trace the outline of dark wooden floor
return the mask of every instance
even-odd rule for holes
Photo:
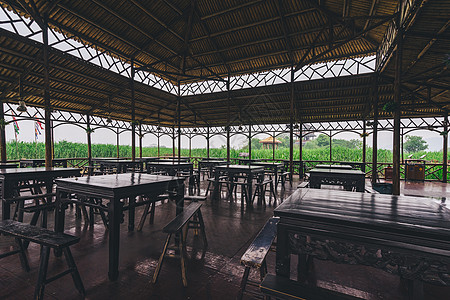
[[[73,210],[67,212],[66,232],[81,237],[81,242],[71,248],[85,286],[88,299],[235,299],[244,269],[239,264],[239,259],[261,227],[272,214],[274,206],[260,207],[255,206],[252,210],[240,206],[240,201],[223,200],[212,202],[208,199],[202,208],[205,221],[209,247],[206,255],[202,260],[200,251],[196,251],[199,242],[190,237],[188,243],[192,257],[187,262],[188,288],[183,288],[181,280],[179,261],[168,259],[163,265],[158,284],[154,285],[150,282],[166,236],[162,231],[163,226],[173,218],[175,210],[171,201],[157,207],[154,225],[146,223],[142,232],[128,232],[126,222],[122,225],[121,238],[119,279],[115,282],[110,282],[107,278],[107,262],[108,258],[107,235],[99,217],[93,229],[85,226],[81,220],[75,220]],[[329,262],[315,261],[315,271],[318,285],[369,299],[404,299],[406,291],[399,278],[379,270],[360,266],[336,265]],[[31,244],[28,250],[31,270],[28,274],[21,269],[18,255],[0,260],[0,299],[32,299],[37,275],[39,260],[39,246]],[[442,197],[450,196],[450,185],[438,183],[402,183],[402,193],[408,195]],[[46,299],[80,299],[69,275],[47,285],[46,290]],[[449,299],[450,289],[425,285],[426,299]],[[63,260],[51,257],[49,269],[50,275],[64,268]],[[286,198],[298,184],[294,181],[293,188],[287,187],[286,191],[278,191],[280,199]],[[275,254],[268,254],[269,272],[274,272]],[[4,237],[0,237],[0,251],[7,250],[1,242]],[[258,274],[254,272],[252,276],[257,279]],[[246,295],[247,300],[253,296]],[[142,213],[139,209],[137,217]],[[54,223],[51,217],[50,224]]]

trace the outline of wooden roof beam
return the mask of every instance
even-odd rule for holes
[[[283,2],[283,0],[279,0],[276,3],[277,10],[280,18],[281,27],[282,29],[285,42],[290,62],[293,64],[294,60],[292,51],[293,47],[291,42],[289,38],[289,32],[284,15]]]
[[[156,60],[160,60],[162,58],[157,57],[154,55],[146,51],[139,46],[116,34],[110,30],[105,28],[94,21],[89,19],[88,18],[81,15],[70,8],[66,5],[59,3],[58,2],[57,6],[63,9],[88,23],[115,38],[123,43],[128,45],[137,50],[138,50],[152,58]],[[97,46],[97,44],[96,40],[92,43]],[[173,68],[177,69],[176,67],[172,66]],[[128,56],[127,59],[129,59]]]
[[[419,61],[428,51],[438,39],[440,35],[444,33],[450,26],[450,20],[448,20],[439,30],[437,33],[437,37],[433,37],[425,46],[420,52],[414,60],[410,62],[406,69],[402,75],[403,76],[405,76],[408,72],[412,70],[412,69]]]

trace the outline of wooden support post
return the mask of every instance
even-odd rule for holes
[[[367,120],[363,119],[363,133],[364,133],[363,137],[363,141],[362,156],[363,167],[362,171],[365,172],[366,168],[366,132],[367,130],[366,125],[366,121]]]
[[[227,127],[226,133],[227,131],[227,160],[229,163],[230,159],[230,117],[230,103],[231,99],[230,88],[230,75],[228,75],[227,84],[227,125],[226,129]]]
[[[158,133],[157,140],[157,156],[160,157],[160,133]]]
[[[172,126],[172,157],[174,158],[176,156],[175,153],[175,145],[176,147],[175,138],[176,138],[175,131],[175,126]]]
[[[189,158],[191,158],[192,154],[191,152],[192,148],[191,141],[192,143],[192,137],[190,133],[189,135]]]
[[[136,155],[136,145],[135,141],[136,133],[136,129],[135,108],[135,87],[134,80],[135,74],[134,59],[131,59],[131,76],[130,80],[131,98],[131,116],[132,120],[131,125],[132,123],[132,135],[131,146],[132,154],[131,158],[134,162],[135,161]]]
[[[373,124],[373,130],[372,157],[372,183],[376,183],[378,175],[377,172],[378,168],[377,167],[377,149],[378,127],[378,78],[376,74],[375,74],[372,88],[373,104],[373,111],[374,115]]]
[[[275,140],[275,136],[276,134],[274,130],[273,134],[273,138],[272,149],[273,150],[272,153],[273,151],[272,156],[272,160],[275,160],[275,149],[276,145]]]
[[[5,126],[0,126],[0,158],[2,163],[5,163],[7,160],[6,143],[6,139]],[[3,120],[4,120],[4,109],[3,102],[0,102],[0,119]]]
[[[92,166],[92,157],[91,140],[91,133],[90,120],[90,116],[88,115],[86,115],[86,120],[87,126],[86,130],[87,138],[88,156],[88,165],[91,166]]]
[[[249,150],[249,158],[251,161],[252,157],[252,144],[251,146],[252,138],[252,125],[249,125],[248,141],[249,145],[248,152]]]
[[[142,124],[139,124],[139,157],[142,158],[143,146],[142,142],[143,142],[142,128]]]
[[[289,165],[290,179],[292,179],[293,169],[293,152],[294,140],[293,136],[294,118],[294,95],[295,97],[294,90],[294,70],[292,65],[291,67],[291,78],[290,89],[291,93],[290,98],[290,126],[289,135],[290,139],[289,148]]]
[[[400,131],[401,122],[400,118],[401,110],[400,112],[401,98],[401,81],[402,63],[403,41],[403,28],[401,22],[401,18],[403,10],[403,6],[401,1],[400,9],[400,13],[398,17],[397,26],[398,26],[397,35],[396,62],[395,68],[394,91],[394,104],[395,102],[394,118],[393,148],[393,195],[400,195]]]
[[[443,144],[443,177],[442,181],[445,183],[447,183],[447,175],[448,167],[447,169],[448,163],[448,115],[446,115],[444,119],[444,125]]]
[[[209,160],[210,156],[210,128],[208,125],[207,130],[207,138],[206,136],[207,144],[207,157]]]
[[[117,158],[121,157],[120,156],[120,152],[119,137],[119,130],[118,128],[116,134],[116,138],[117,154]]]
[[[329,141],[329,160],[331,164],[332,158],[332,135],[330,130]]]
[[[301,121],[299,124],[299,159],[301,163],[302,159],[302,152],[303,144],[302,146],[303,138],[303,125]]]
[[[48,19],[46,13],[43,18],[44,22],[42,30],[43,38],[43,67],[44,89],[44,96],[45,118],[45,167],[49,170],[52,166],[52,148],[51,125],[51,112],[50,93],[49,58],[49,52],[48,29]]]
[[[178,127],[177,131],[178,141],[178,162],[181,162],[181,99],[179,96],[177,103],[177,119]]]

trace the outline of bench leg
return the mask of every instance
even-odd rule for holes
[[[156,283],[160,272],[165,255],[171,238],[172,234],[168,234],[166,241],[164,245],[162,253],[158,261],[158,263],[153,276],[153,283]]]
[[[151,203],[147,203],[144,208],[144,210],[139,223],[137,229],[138,232],[142,231],[143,226],[145,222],[147,216],[149,212]]]
[[[182,232],[180,235],[181,238],[179,244],[180,260],[183,286],[186,287],[187,287],[186,269],[185,262],[185,242]],[[186,229],[187,231],[187,228]]]
[[[80,276],[69,247],[65,247],[63,251],[69,268],[71,271],[71,275],[74,282],[74,284],[76,288],[83,297],[85,294],[85,290]]]
[[[241,300],[243,297],[243,296],[246,286],[247,283],[250,270],[250,267],[246,266],[244,272],[244,274],[242,278],[240,288],[237,296],[237,300]]]
[[[26,272],[29,272],[30,268],[29,265],[28,260],[25,253],[25,248],[21,239],[17,238],[15,238],[16,242],[20,252],[19,251],[19,256],[22,267]]]
[[[45,282],[46,280],[48,265],[50,251],[50,247],[48,246],[42,246],[40,261],[39,271],[37,283],[35,290],[34,299],[43,299],[44,297]]]
[[[198,221],[200,225],[200,230],[202,235],[204,246],[204,252],[206,252],[206,249],[208,245],[206,235],[204,222],[201,211],[199,209],[197,214],[198,218]]]
[[[152,224],[154,224],[154,218],[155,212],[156,202],[152,202],[151,204],[150,215],[149,223]]]

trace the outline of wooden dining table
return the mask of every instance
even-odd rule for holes
[[[255,178],[259,180],[264,176],[264,167],[261,166],[243,165],[223,164],[225,165],[219,165],[215,167],[215,173],[214,188],[212,196],[213,199],[217,199],[219,194],[219,180],[221,176],[227,176],[230,183],[234,181],[235,176],[239,175],[243,175],[246,177],[247,189],[247,204],[252,206],[253,184],[253,179]]]
[[[100,172],[106,172],[106,170],[111,169],[115,169],[117,173],[124,173],[128,172],[128,169],[142,170],[142,162],[138,160],[132,161],[134,160],[129,159],[105,158],[92,158],[92,162],[99,165]]]
[[[299,277],[306,278],[308,270],[307,257],[347,264],[355,264],[375,267],[397,275],[408,280],[413,294],[420,296],[422,283],[426,282],[450,287],[450,210],[446,207],[446,203],[432,198],[348,192],[336,190],[314,189],[298,189],[274,210],[274,215],[280,217],[277,229],[276,264],[276,275],[290,277],[291,255],[299,255]]]
[[[274,178],[275,190],[277,190],[278,182],[278,174],[282,172],[284,169],[284,163],[266,162],[257,161],[255,162],[251,162],[250,165],[256,166],[260,166],[264,167],[265,171],[271,172],[269,173],[272,174],[273,174]]]
[[[365,192],[365,173],[359,170],[339,168],[330,167],[328,168],[325,167],[321,168],[315,168],[309,171],[310,175],[309,179],[310,183],[310,187],[319,189],[322,184],[331,185],[342,185],[347,190],[352,190],[354,187],[356,191],[361,192]]]
[[[129,216],[128,227],[129,230],[134,230],[134,222],[136,197],[144,195],[147,198],[156,200],[158,195],[164,194],[169,190],[174,190],[174,198],[176,205],[176,214],[182,212],[184,204],[184,179],[179,177],[155,175],[134,172],[128,173],[94,176],[89,176],[77,178],[60,179],[56,180],[56,201],[55,232],[64,232],[65,208],[64,201],[68,195],[74,194],[82,198],[101,198],[106,200],[108,209],[109,253],[109,267],[108,276],[110,280],[114,280],[118,279],[119,269],[120,226],[121,223],[124,204],[122,200],[128,199],[128,212]]]
[[[11,218],[11,205],[21,196],[21,190],[27,187],[30,192],[35,195],[43,194],[41,187],[45,187],[46,194],[52,193],[53,185],[55,178],[75,177],[80,176],[80,169],[76,168],[55,168],[47,169],[42,167],[40,168],[22,168],[0,169],[0,192],[2,203],[2,219],[6,220]],[[53,196],[48,196],[46,201],[51,201]],[[17,205],[23,206],[23,203],[17,203]]]

